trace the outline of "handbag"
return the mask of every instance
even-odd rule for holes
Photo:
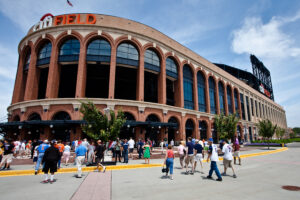
[[[163,173],[168,173],[169,171],[169,169],[164,166],[163,165],[162,172]]]

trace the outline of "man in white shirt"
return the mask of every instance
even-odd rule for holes
[[[220,181],[222,181],[222,179],[221,175],[217,166],[217,163],[219,160],[217,149],[217,145],[213,144],[213,139],[211,138],[210,137],[208,141],[209,145],[207,161],[208,163],[210,158],[211,162],[209,174],[207,177],[208,179],[212,179],[212,174],[214,170],[217,176],[219,178],[215,180]]]
[[[129,142],[128,140],[129,150],[129,156],[132,160],[133,159],[132,155],[134,148],[135,142],[132,138],[131,136]]]
[[[88,149],[89,143],[86,138],[85,138],[82,143],[82,145],[86,147],[86,149]]]
[[[233,178],[237,178],[237,177],[234,170],[232,163],[233,158],[232,154],[232,150],[233,150],[231,146],[224,140],[223,142],[223,146],[222,151],[224,154],[223,159],[224,169],[224,173],[222,173],[222,176],[225,176],[226,175],[226,171],[228,167],[232,168],[233,174]]]
[[[172,139],[170,143],[173,148],[174,145],[174,140]]]

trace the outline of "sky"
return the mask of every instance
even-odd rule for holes
[[[158,30],[212,62],[221,63],[252,72],[249,56],[253,54],[257,56],[271,72],[275,101],[284,107],[287,117],[288,127],[300,127],[298,115],[300,107],[300,0],[294,0],[285,1],[279,0],[253,0],[249,1],[237,0],[70,0],[74,7],[69,6],[66,0],[0,0],[0,121],[6,121],[7,109],[11,102],[18,60],[17,45],[26,34],[30,27],[36,23],[46,12],[55,15],[70,13],[96,13],[117,16],[137,21],[152,27]]]

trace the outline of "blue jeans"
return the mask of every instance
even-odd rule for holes
[[[166,166],[169,170],[171,175],[172,173],[173,175],[173,165],[174,159],[172,158],[167,158],[166,162]]]
[[[220,178],[221,179],[222,178],[218,168],[217,165],[216,161],[211,161],[210,171],[209,172],[209,176],[212,176],[214,170],[215,172],[219,179]]]
[[[139,159],[141,159],[143,154],[143,149],[141,148],[139,148]]]
[[[39,169],[39,167],[42,161],[44,154],[45,153],[39,153],[38,155],[38,159],[35,167],[35,171],[38,171]]]
[[[128,150],[124,150],[123,152],[124,162],[127,163],[128,163]]]

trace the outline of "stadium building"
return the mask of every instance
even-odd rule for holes
[[[80,101],[88,100],[93,102],[104,115],[106,110],[123,110],[127,118],[126,124],[122,129],[120,137],[149,138],[158,141],[165,138],[176,141],[184,140],[189,136],[204,139],[212,137],[217,141],[217,134],[214,128],[214,116],[221,113],[228,114],[237,113],[240,118],[237,131],[238,139],[246,141],[254,140],[258,135],[256,124],[259,120],[268,119],[282,128],[287,128],[285,110],[275,102],[268,72],[261,62],[257,60],[251,61],[256,73],[252,74],[223,64],[214,64],[162,33],[146,25],[127,19],[111,16],[96,14],[69,14],[57,16],[46,14],[29,30],[27,35],[21,40],[18,47],[19,55],[19,60],[13,95],[11,104],[8,108],[8,122],[1,124],[2,131],[12,138],[29,139],[53,139],[72,140],[82,138],[83,134],[81,130],[82,118],[80,111]]]

